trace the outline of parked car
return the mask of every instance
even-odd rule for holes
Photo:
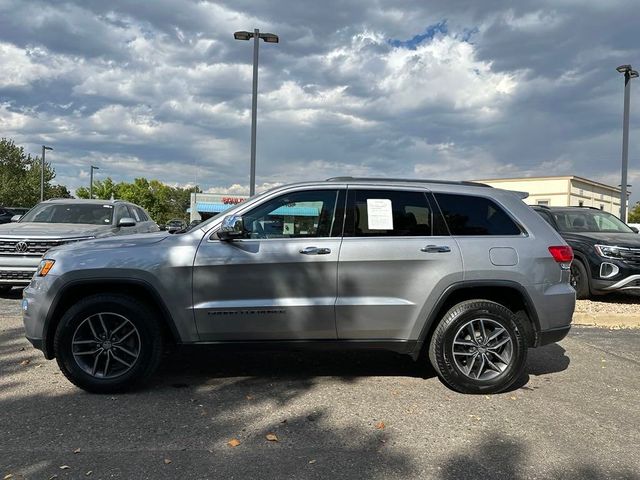
[[[12,217],[16,215],[12,210],[5,207],[0,207],[0,224],[3,224],[11,222]]]
[[[139,206],[127,202],[119,201],[62,199],[42,202],[30,210],[15,223],[0,225],[0,292],[9,290],[14,286],[23,286],[28,284],[36,270],[43,254],[53,247],[78,241],[108,236],[153,232],[158,231],[157,226],[149,218],[148,214]]]
[[[202,220],[194,219],[189,224],[187,228],[190,230],[194,228],[201,223],[202,223]]]
[[[174,219],[167,222],[166,227],[166,231],[173,234],[186,228],[187,226],[186,222],[180,219]]]
[[[635,229],[627,225],[614,215],[592,207],[551,207],[535,206],[534,209],[552,226],[557,230],[574,250],[575,258],[571,267],[571,283],[576,291],[577,299],[586,299],[593,295],[601,295],[618,291],[640,291],[640,237]]]
[[[569,332],[576,296],[568,281],[572,252],[562,237],[514,193],[468,182],[359,179],[346,177],[279,187],[247,200],[185,233],[95,240],[54,248],[46,254],[29,286],[24,290],[22,306],[26,336],[49,359],[55,358],[64,375],[77,386],[96,393],[124,390],[152,374],[160,361],[165,343],[289,348],[384,349],[408,354],[418,361],[430,361],[445,384],[460,392],[498,392],[510,387],[523,373],[528,349],[560,340]],[[277,232],[275,219],[283,219]]]

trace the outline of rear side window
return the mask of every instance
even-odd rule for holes
[[[349,206],[347,220],[346,235],[360,237],[393,236],[432,236],[433,212],[425,194],[421,192],[413,191],[389,190],[351,190],[349,194]]]
[[[468,195],[463,195],[436,193],[434,195],[452,235],[468,236],[475,235],[521,235],[521,230],[502,208],[488,198]]]

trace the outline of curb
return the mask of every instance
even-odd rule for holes
[[[640,315],[605,313],[594,314],[592,313],[578,312],[573,315],[572,325],[579,326],[585,326],[609,328],[613,329],[640,328]]]

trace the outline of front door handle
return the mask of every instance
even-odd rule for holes
[[[330,248],[322,248],[313,246],[309,246],[299,251],[299,253],[307,255],[324,255],[332,253]]]
[[[446,253],[451,251],[450,247],[445,245],[428,245],[419,249],[423,252],[432,253]]]

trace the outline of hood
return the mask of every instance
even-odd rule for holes
[[[595,244],[640,248],[640,234],[632,233],[619,233],[589,232],[581,233],[575,232],[562,232],[562,236],[568,241],[573,240],[594,245]]]
[[[45,223],[29,222],[21,223],[13,223],[0,225],[0,237],[7,237],[34,238],[42,237],[47,238],[71,238],[89,236],[105,235],[112,231],[112,225],[106,225],[81,224],[67,223]]]
[[[56,247],[52,250],[87,249],[108,249],[128,247],[145,246],[157,243],[172,236],[166,232],[155,232],[153,233],[132,234],[130,235],[114,236],[93,240],[84,241],[79,243],[71,243]]]

